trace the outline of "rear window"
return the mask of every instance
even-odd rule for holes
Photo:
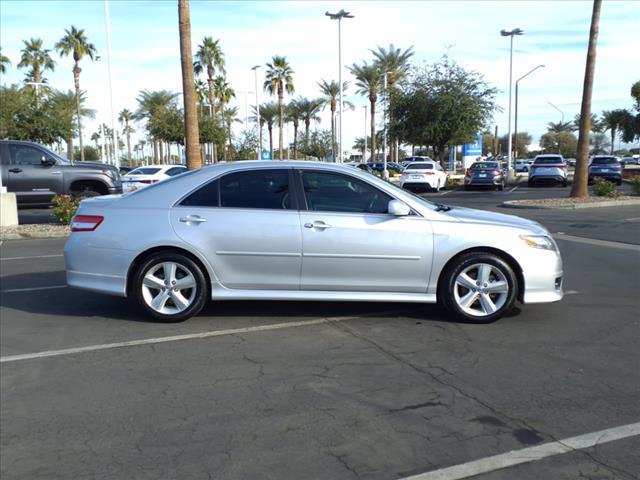
[[[126,175],[152,175],[158,173],[161,169],[162,168],[148,167],[141,167],[143,168],[138,168],[131,171]]]
[[[618,159],[614,157],[597,157],[592,160],[592,164],[603,164],[601,165],[615,164],[619,163]]]
[[[429,163],[410,163],[406,168],[406,170],[425,170],[434,169],[434,165]]]
[[[561,157],[557,157],[553,156],[555,157],[538,157],[536,158],[534,163],[537,165],[544,164],[559,164],[564,163],[563,159]]]
[[[477,162],[471,165],[472,170],[473,169],[495,169],[499,168],[499,166],[497,162]]]

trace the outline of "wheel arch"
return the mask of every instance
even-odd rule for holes
[[[157,246],[148,249],[138,254],[131,263],[127,272],[126,285],[126,296],[130,297],[133,285],[132,285],[136,272],[141,264],[151,255],[159,253],[177,253],[186,256],[196,263],[201,269],[205,278],[208,291],[208,298],[210,298],[212,278],[208,268],[201,259],[188,250],[175,246]]]
[[[71,183],[70,188],[70,192],[74,194],[80,194],[84,191],[88,189],[92,189],[102,195],[107,195],[109,192],[108,185],[103,182],[99,180],[87,179],[81,180],[76,180]]]
[[[522,304],[524,300],[525,283],[523,271],[520,265],[515,258],[503,250],[497,248],[484,246],[479,246],[466,249],[459,252],[450,258],[440,271],[437,283],[437,298],[440,299],[443,279],[445,274],[452,264],[454,263],[462,256],[469,253],[488,253],[496,255],[508,264],[515,273],[517,282],[517,298]]]

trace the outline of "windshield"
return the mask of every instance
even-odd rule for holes
[[[540,157],[536,158],[534,163],[537,164],[558,164],[563,163],[563,159],[561,157],[555,156],[551,156],[553,157]]]
[[[157,173],[162,169],[158,167],[140,167],[129,172],[127,175],[153,175]]]
[[[408,170],[426,170],[433,169],[435,165],[428,163],[411,163],[405,168]]]

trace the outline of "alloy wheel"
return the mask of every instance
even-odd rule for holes
[[[179,263],[171,261],[165,261],[154,265],[145,272],[141,286],[142,294],[145,303],[151,310],[164,315],[173,315],[184,311],[190,307],[196,299],[197,291],[197,281],[190,269]]]
[[[454,282],[454,299],[459,308],[467,314],[476,317],[482,317],[492,315],[503,307],[509,296],[509,284],[505,275],[498,267],[487,263],[476,263],[469,266],[459,273]]]

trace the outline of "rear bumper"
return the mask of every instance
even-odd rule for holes
[[[550,184],[559,183],[563,183],[567,182],[567,178],[561,175],[537,176],[532,176],[530,175],[529,179],[529,183],[543,184],[545,183]]]
[[[622,174],[618,172],[605,172],[601,173],[589,173],[588,178],[588,182],[593,182],[595,178],[602,178],[606,180],[611,180],[616,181],[618,182],[622,180]]]

